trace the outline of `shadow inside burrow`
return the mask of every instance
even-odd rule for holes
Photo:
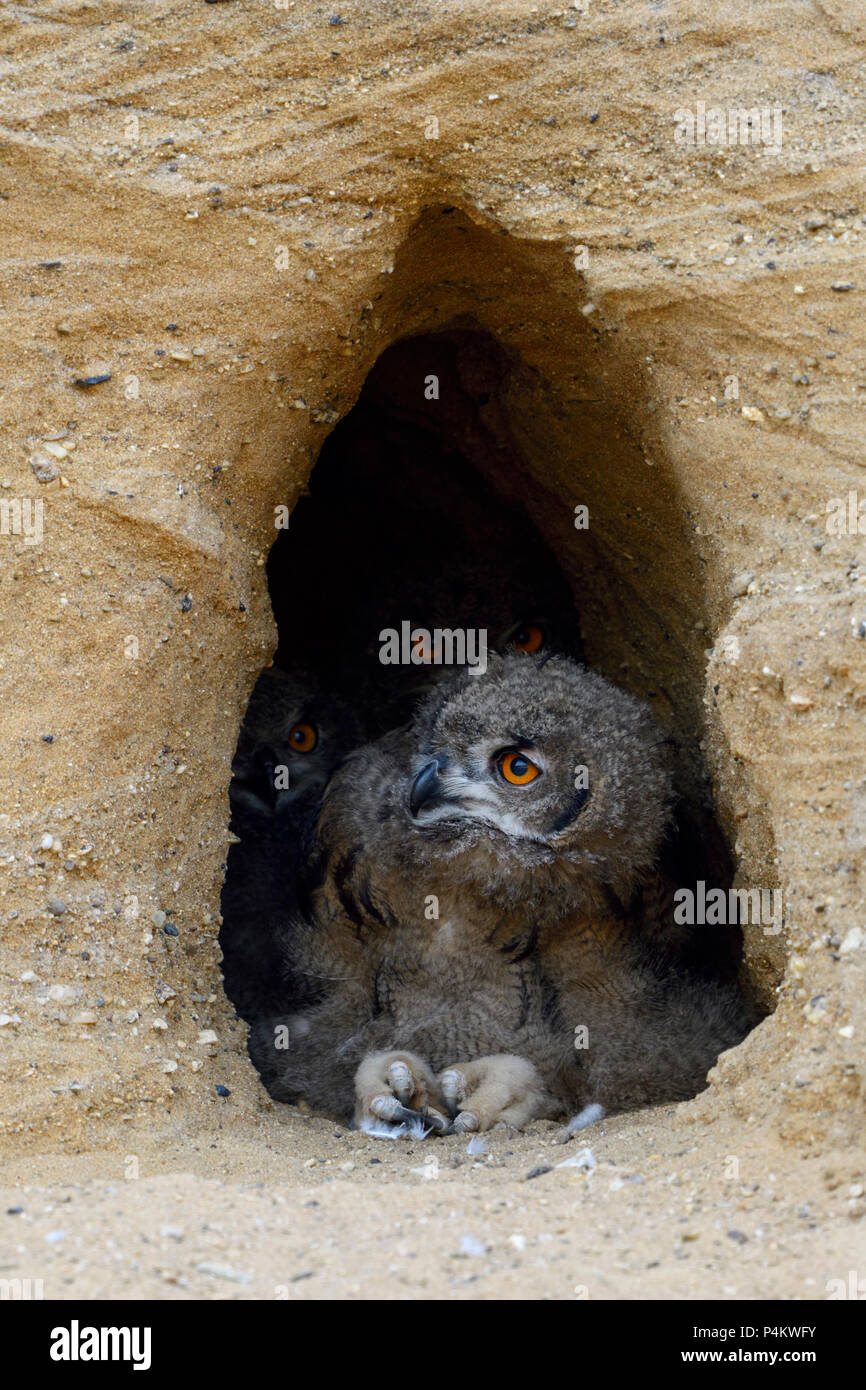
[[[666,880],[681,885],[729,888],[734,864],[716,817],[692,716],[701,670],[664,675],[681,657],[683,644],[670,641],[664,664],[653,665],[670,585],[684,582],[662,553],[638,548],[642,509],[637,503],[631,540],[617,533],[625,500],[602,481],[579,479],[576,494],[592,496],[592,524],[583,528],[576,506],[540,481],[512,424],[523,409],[532,411],[536,436],[545,434],[538,402],[545,392],[517,355],[472,320],[460,319],[439,331],[395,341],[376,362],[354,407],[329,434],[305,492],[269,553],[268,585],[279,638],[273,666],[259,679],[239,741],[233,781],[231,830],[241,838],[230,850],[222,899],[225,992],[244,1018],[291,1013],[316,1001],[306,982],[282,974],[281,945],[295,902],[288,890],[310,852],[316,811],[329,775],[350,749],[408,721],[427,685],[426,672],[407,662],[385,666],[380,658],[384,632],[483,630],[492,649],[532,651],[543,646],[587,662],[647,700],[677,746],[677,816],[662,853]],[[709,979],[733,979],[742,967],[742,931],[735,921],[684,926],[675,945],[682,966]],[[636,901],[624,906],[644,922],[653,943],[652,905]],[[676,498],[655,482],[657,507],[676,506]],[[612,466],[609,458],[587,462],[588,475]],[[597,616],[611,611],[612,594],[619,620],[606,625]],[[660,948],[670,944],[670,923],[657,931]],[[647,582],[633,579],[636,555]],[[287,764],[289,787],[274,786]],[[581,624],[583,613],[595,614],[595,624]],[[599,604],[598,584],[609,589]]]

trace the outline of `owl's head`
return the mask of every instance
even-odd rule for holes
[[[251,695],[232,766],[230,799],[234,814],[242,819],[252,817],[278,821],[290,814],[293,808],[321,797],[329,777],[341,759],[363,739],[359,720],[344,700],[320,689],[311,676],[270,666],[262,672]]]
[[[408,809],[418,837],[431,843],[438,855],[460,856],[460,869],[495,889],[509,884],[529,890],[534,879],[558,883],[566,908],[570,883],[577,897],[587,884],[606,884],[621,895],[630,893],[641,873],[653,865],[671,813],[672,785],[666,738],[643,703],[566,657],[512,655],[493,659],[485,676],[460,675],[432,692],[416,718],[417,752],[409,784]]]

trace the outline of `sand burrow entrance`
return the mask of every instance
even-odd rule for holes
[[[380,629],[408,621],[455,627],[492,626],[492,644],[514,628],[540,623],[549,639],[648,701],[679,747],[680,828],[677,855],[683,886],[750,886],[736,875],[736,853],[721,827],[703,755],[705,658],[709,621],[704,593],[704,565],[693,543],[688,512],[660,454],[652,458],[607,386],[615,324],[602,331],[581,314],[560,356],[555,384],[527,365],[520,350],[483,326],[478,297],[471,306],[428,331],[397,338],[378,358],[352,408],[324,443],[288,529],[281,531],[268,560],[269,591],[278,629],[277,666],[313,669],[324,687],[349,700],[363,690],[378,659]],[[740,928],[714,930],[711,922],[695,928],[695,964],[708,969],[737,969],[743,943]],[[746,988],[767,1007],[778,973],[759,922],[751,935],[758,944],[741,976]],[[482,260],[485,235],[446,209],[438,213],[445,240],[467,236]],[[367,720],[372,735],[400,720],[393,708]],[[230,939],[233,919],[224,899],[224,940]],[[622,373],[636,371],[626,355]]]

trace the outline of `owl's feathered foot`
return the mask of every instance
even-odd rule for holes
[[[455,1065],[440,1073],[438,1082],[448,1113],[453,1117],[448,1132],[457,1134],[487,1130],[497,1126],[519,1128],[534,1119],[547,1117],[553,1113],[554,1105],[537,1070],[532,1063],[516,1055],[498,1054]]]
[[[355,1122],[359,1129],[365,1120],[371,1119],[394,1124],[417,1124],[419,1119],[437,1133],[445,1133],[449,1123],[442,1112],[442,1105],[435,1076],[427,1063],[415,1054],[391,1052],[370,1053],[360,1065],[355,1076],[356,1107]]]

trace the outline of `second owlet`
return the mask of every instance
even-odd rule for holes
[[[434,689],[410,726],[356,751],[334,775],[322,807],[309,912],[294,924],[286,945],[291,970],[320,981],[320,1004],[259,1022],[250,1035],[252,1057],[275,1099],[298,1100],[361,1123],[404,1120],[421,1110],[435,1129],[468,1130],[574,1113],[596,1103],[609,1112],[686,1098],[700,1090],[719,1053],[739,1042],[756,1020],[733,986],[689,975],[659,945],[663,932],[648,947],[624,906],[653,871],[671,814],[672,790],[664,736],[642,704],[569,659],[516,656],[494,659],[485,676],[460,675]]]
[[[283,975],[280,943],[296,907],[297,874],[308,848],[327,781],[340,759],[363,740],[358,719],[344,700],[319,689],[312,675],[269,667],[261,673],[254,688],[240,732],[229,789],[231,813],[230,828],[240,839],[230,847],[221,904],[223,923],[220,935],[226,992],[240,1014],[247,1019],[282,1008],[288,988],[292,998],[310,997],[297,979],[290,983]]]

